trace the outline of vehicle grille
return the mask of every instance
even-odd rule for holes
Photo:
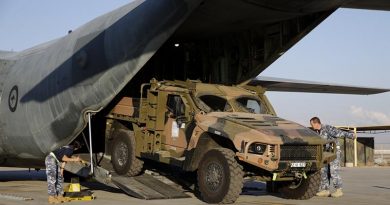
[[[317,145],[281,145],[280,148],[281,160],[316,160],[318,155],[318,150],[319,150]]]

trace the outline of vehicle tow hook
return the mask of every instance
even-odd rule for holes
[[[302,179],[302,178],[307,179],[307,176],[305,172],[301,173],[297,173],[299,172],[295,173],[295,178]]]

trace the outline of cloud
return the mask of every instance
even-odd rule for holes
[[[352,115],[356,118],[358,118],[367,122],[382,125],[389,125],[390,123],[390,116],[384,113],[380,112],[373,111],[362,109],[364,108],[360,107],[352,105],[350,108],[350,111]]]

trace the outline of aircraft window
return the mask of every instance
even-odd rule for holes
[[[260,101],[259,101],[255,99],[246,97],[242,97],[242,98],[235,99],[241,107],[242,107],[244,111],[252,113],[260,114],[261,112],[261,105]]]
[[[167,109],[176,117],[185,115],[185,107],[183,102],[180,96],[176,95],[168,95],[167,105]]]
[[[215,112],[230,111],[232,110],[230,105],[227,101],[227,100],[221,97],[213,95],[204,95],[199,97],[199,99],[203,101],[207,106],[211,108],[211,110]]]

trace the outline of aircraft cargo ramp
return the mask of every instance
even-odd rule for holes
[[[127,194],[131,196],[136,198],[148,200],[157,199],[165,199],[186,198],[191,197],[182,191],[159,180],[155,178],[149,174],[144,174],[139,176],[131,177],[115,175],[111,175],[108,171],[100,167],[94,167],[94,173],[90,175],[91,170],[89,165],[85,164],[72,162],[73,163],[66,163],[65,170],[82,177],[86,178],[91,176],[97,181],[106,185],[113,187],[117,187]]]
[[[148,174],[144,174],[139,176],[134,177],[116,176],[112,176],[111,182],[118,187],[123,191],[129,195],[137,198],[149,200],[150,199],[165,199],[184,198],[188,198],[189,196],[181,191],[159,180]]]

